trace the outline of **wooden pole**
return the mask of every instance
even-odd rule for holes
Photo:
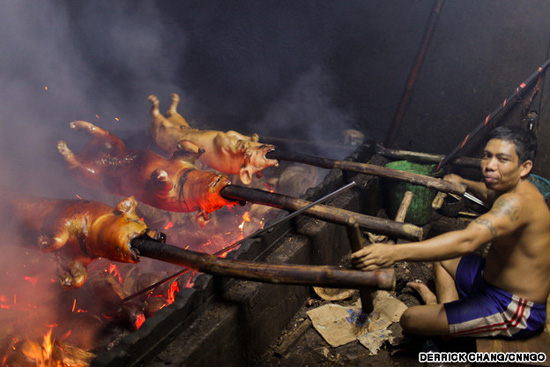
[[[411,205],[414,194],[410,191],[406,191],[403,198],[399,208],[398,209],[395,219],[396,222],[404,222],[406,217],[406,215],[410,206]],[[386,242],[389,244],[393,244],[397,243],[395,239],[391,239]]]
[[[359,226],[373,232],[411,240],[420,240],[423,235],[422,228],[406,223],[400,223],[390,220],[366,215],[334,207],[323,205],[316,205],[306,210],[303,214],[316,218],[339,224],[346,224],[349,218],[353,217],[357,222]],[[249,202],[270,206],[291,211],[294,211],[310,204],[309,201],[301,199],[251,188],[234,185],[228,185],[220,191],[221,196],[229,200]]]
[[[427,52],[438,21],[441,10],[445,0],[435,0],[427,22],[421,44],[410,73],[403,93],[392,121],[385,141],[385,146],[392,146],[397,131],[410,104],[410,99],[413,92],[415,83]]]
[[[465,137],[463,141],[444,157],[434,169],[435,172],[453,160],[459,153],[465,149],[469,142],[488,126],[495,128],[493,120],[511,108],[535,82],[539,78],[543,75],[550,66],[550,59],[549,59],[542,65],[522,83],[517,87],[512,94],[495,108],[490,114]]]
[[[350,218],[348,222],[346,227],[352,253],[353,252],[357,252],[363,248],[363,240],[359,226],[357,222],[354,218]],[[360,288],[359,290],[363,314],[368,315],[372,312],[374,308],[373,303],[373,299],[372,295],[373,289],[371,288]]]
[[[347,228],[348,236],[352,252],[356,252],[362,249],[364,242],[357,222],[352,218],[349,219]],[[369,315],[374,309],[372,292],[375,290],[371,288],[363,288],[359,289],[361,302],[362,306],[362,310],[365,315]],[[413,195],[412,191],[406,191],[396,216],[396,222],[404,222],[408,209],[412,201]],[[387,243],[395,243],[395,241],[391,240]]]
[[[407,160],[411,162],[437,164],[446,156],[419,152],[409,151],[405,150],[391,149],[376,145],[375,153],[392,160]],[[457,157],[450,162],[452,165],[473,168],[480,168],[481,160],[480,158],[463,157]]]
[[[406,191],[396,215],[395,220],[397,222],[404,222],[408,210],[412,202],[412,201],[414,194],[410,191]]]
[[[391,160],[406,160],[418,163],[424,163],[437,164],[446,156],[441,154],[434,154],[397,149],[388,148],[370,141],[366,141],[361,144],[369,148],[372,144],[375,148],[375,153]],[[268,137],[262,136],[262,141],[276,146],[294,146],[316,148],[326,148],[326,150],[335,151],[350,152],[351,147],[340,144],[336,144],[325,141],[308,141],[301,139],[296,139],[276,137]],[[465,157],[454,157],[449,163],[455,166],[474,168],[480,168],[481,158]],[[267,157],[271,157],[271,152]]]
[[[360,288],[369,287],[383,289],[393,289],[395,284],[395,275],[393,269],[384,269],[368,272],[353,270],[341,269],[337,267],[324,266],[271,264],[221,258],[211,255],[187,250],[174,246],[143,238],[135,238],[131,243],[133,247],[139,251],[140,256],[151,258],[196,270],[202,272],[226,277],[278,284],[286,284],[341,288]]]
[[[292,152],[288,152],[275,150],[267,154],[268,158],[296,162],[320,167],[329,169],[338,168],[343,170],[379,176],[408,182],[414,184],[434,189],[438,191],[463,195],[466,191],[466,186],[455,182],[448,181],[425,175],[418,174],[360,162],[332,160],[330,159]]]

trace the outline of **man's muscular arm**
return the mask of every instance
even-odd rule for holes
[[[397,245],[372,244],[352,254],[352,262],[355,267],[364,270],[373,270],[378,268],[391,266],[394,262],[406,260],[413,261],[436,261],[459,257],[474,251],[482,245],[495,241],[501,236],[511,233],[520,227],[520,214],[521,208],[518,198],[507,194],[499,198],[488,213],[481,216],[468,225],[465,229],[446,233],[436,237],[420,242]]]

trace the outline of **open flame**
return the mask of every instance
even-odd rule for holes
[[[4,367],[17,366],[55,367],[85,367],[89,366],[94,356],[93,354],[71,346],[52,336],[52,329],[49,329],[47,333],[45,334],[41,343],[29,339],[22,341],[12,340],[10,351],[3,359],[0,366]]]
[[[103,344],[113,344],[119,335],[108,336],[109,340],[100,340],[97,335],[103,335],[105,330],[122,324],[130,332],[140,329],[147,319],[163,308],[173,303],[180,290],[193,287],[196,277],[201,273],[188,271],[165,282],[160,282],[168,275],[183,270],[177,267],[149,265],[144,258],[140,264],[112,263],[105,259],[96,260],[88,266],[88,279],[82,288],[69,293],[61,290],[58,283],[55,255],[24,250],[26,264],[10,264],[13,270],[3,272],[4,279],[0,280],[0,320],[4,323],[0,329],[0,344],[2,340],[2,329],[9,325],[2,321],[12,317],[19,318],[25,321],[16,321],[13,333],[0,347],[4,354],[0,356],[0,367],[27,366],[53,366],[58,367],[89,366],[94,356],[87,351],[101,349]],[[211,214],[212,222],[203,230],[199,230],[175,216],[156,224],[151,228],[163,228],[171,243],[180,244],[184,248],[225,257],[233,248],[223,252],[227,247],[244,238],[247,231],[258,226],[258,216],[250,211],[249,207],[236,206],[227,209],[223,215],[216,213]],[[52,272],[42,273],[33,268],[43,268],[46,261],[52,266]],[[129,301],[124,300],[152,285],[153,288]],[[37,294],[46,295],[47,302],[42,302],[42,298],[33,299]],[[151,217],[145,213],[143,218],[147,223],[151,222]],[[17,275],[22,267],[27,274]],[[11,344],[5,345],[12,338]]]
[[[21,351],[27,358],[30,362],[35,364],[38,367],[62,366],[61,361],[53,361],[53,345],[51,336],[52,332],[51,328],[44,337],[42,344],[37,343],[29,340],[24,343]]]
[[[251,222],[250,212],[248,211],[246,211],[242,216],[243,221],[242,222],[239,226],[238,228],[241,230],[243,230],[245,223],[250,222]]]
[[[122,278],[120,273],[116,265],[111,263],[110,262],[108,272],[116,279],[117,279],[119,283],[122,283]]]

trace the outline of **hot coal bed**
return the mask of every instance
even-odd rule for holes
[[[209,365],[239,366],[254,364],[280,334],[310,294],[310,287],[298,285],[282,285],[232,279],[204,274],[200,274],[192,287],[182,289],[175,297],[174,302],[146,320],[138,330],[122,338],[112,349],[99,353],[91,363],[93,367],[163,366],[168,365],[202,366]],[[336,265],[351,251],[345,226],[301,215],[289,221],[283,221],[269,231],[245,239],[239,249],[228,254],[227,258],[277,264]],[[379,207],[378,179],[373,176],[341,171],[336,169],[329,172],[322,183],[306,192],[303,198],[310,201],[316,200],[340,188],[353,180],[358,184],[334,197],[324,204],[373,216]],[[374,144],[363,144],[345,160],[365,162],[371,159],[373,164],[385,160],[374,153]],[[280,212],[275,220],[283,218],[287,212]]]

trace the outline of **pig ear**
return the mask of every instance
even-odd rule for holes
[[[122,200],[117,204],[116,209],[118,211],[128,214],[134,213],[136,209],[138,204],[134,197],[135,196],[132,196]]]
[[[251,174],[249,170],[245,167],[244,167],[240,169],[239,175],[241,182],[245,185],[249,185],[251,182]]]

